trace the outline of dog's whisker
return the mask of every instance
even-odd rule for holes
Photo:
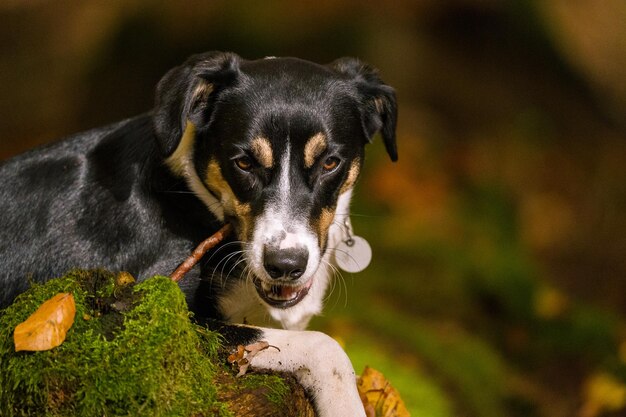
[[[194,194],[195,196],[195,193],[191,191],[177,190],[162,190],[158,192],[160,193],[169,194]]]
[[[342,229],[342,233],[345,235],[348,235],[349,233],[348,227],[343,222],[333,221],[332,225],[335,225],[341,229]]]
[[[212,283],[216,273],[219,268],[220,264],[227,261],[230,257],[234,254],[240,253],[242,251],[237,251],[230,253],[218,261],[216,265],[212,267],[212,271],[210,281]],[[223,249],[227,246],[232,245],[237,243],[239,242],[230,242],[217,249],[205,262],[210,265],[210,262],[219,251]],[[222,277],[222,281],[224,282],[226,277]]]
[[[323,301],[325,305],[326,304],[327,304],[330,299],[337,289],[337,285],[336,272],[332,267],[333,266],[327,263],[331,272],[330,271],[331,277],[330,276],[331,283],[331,287],[328,292]],[[336,306],[337,301],[336,300],[334,305],[330,307],[331,310],[335,308]],[[341,287],[339,287],[339,291],[341,294]]]
[[[211,283],[216,274],[220,279],[220,286],[223,290],[228,283],[228,281],[234,278],[233,271],[235,271],[240,264],[245,263],[245,257],[243,251],[238,251],[220,260],[220,261],[212,270],[211,279]],[[230,262],[232,265],[227,273],[224,273],[226,267]],[[238,257],[236,261],[233,264],[232,259]],[[222,267],[220,272],[220,264]],[[243,269],[247,268],[247,266]]]
[[[234,270],[241,264],[246,262],[245,256],[243,252],[242,251],[239,255],[239,259],[237,259],[237,260],[226,275],[226,277],[230,277]],[[224,287],[225,285],[225,280],[224,282]]]
[[[339,296],[341,296],[343,291],[344,297],[344,309],[347,305],[348,301],[348,290],[346,281],[344,276],[340,269],[329,261],[322,259],[325,264],[329,266],[332,272],[332,277],[339,279]],[[337,283],[333,280],[332,287],[328,294],[325,298],[325,302],[329,300],[332,294],[337,287]]]
[[[215,256],[221,251],[225,249],[230,246],[238,245],[239,244],[243,245],[245,243],[241,241],[233,241],[224,244],[218,247],[209,257],[206,261],[206,263],[210,263],[214,256]]]
[[[252,269],[248,266],[246,266],[245,272],[244,282],[249,284],[253,284],[254,276]],[[252,292],[253,285],[246,285],[245,287],[247,292],[250,293]]]
[[[228,277],[228,274],[224,274],[224,271],[227,266],[232,259],[240,255],[239,251],[231,253],[229,255],[221,259],[219,263],[216,265],[216,269],[219,269],[220,265],[221,265],[220,275],[224,277]]]
[[[348,255],[350,255],[350,254],[347,250],[341,249],[337,247],[329,247],[328,246],[327,251],[332,251],[337,252],[344,253]]]
[[[379,218],[383,217],[379,215],[368,214],[349,212],[336,212],[335,215],[338,216],[348,216],[352,217],[371,218]]]
[[[345,254],[348,256],[356,263],[356,259],[351,255],[349,251],[335,247],[330,247],[326,249],[328,250],[326,251],[333,251]]]
[[[333,296],[337,290],[337,284],[335,281],[335,277],[331,276],[330,288],[328,289],[327,293],[324,297],[323,302],[326,305]],[[335,304],[327,307],[329,310],[333,310],[336,306],[336,302],[335,300]],[[338,290],[341,291],[341,289]]]
[[[228,279],[229,274],[224,274],[225,269],[229,262],[234,258],[241,255],[244,252],[240,251],[230,253],[227,257],[223,258],[217,266],[219,267],[219,264],[222,264],[222,267],[220,273],[224,278],[223,283]]]
[[[355,258],[353,257],[349,251],[343,250],[336,247],[330,247],[326,250],[330,250],[344,254],[346,254],[352,261],[355,265],[359,265],[359,264]],[[334,265],[333,266],[336,270],[336,266]],[[340,273],[341,273],[339,270],[337,271]],[[351,276],[353,277],[352,273]]]

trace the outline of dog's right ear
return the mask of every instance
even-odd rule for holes
[[[211,52],[192,56],[183,64],[170,70],[159,82],[156,89],[156,96],[153,120],[157,141],[160,149],[165,157],[172,155],[178,146],[188,122],[191,122],[196,129],[200,129],[208,123],[215,99],[220,91],[236,82],[240,74],[239,67],[240,57],[232,53]]]

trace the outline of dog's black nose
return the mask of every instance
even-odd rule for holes
[[[270,277],[276,279],[285,278],[295,280],[301,277],[304,273],[306,269],[308,260],[308,251],[302,248],[292,249],[280,249],[269,247],[265,247],[264,260],[264,267]]]

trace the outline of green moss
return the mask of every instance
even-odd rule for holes
[[[279,406],[283,404],[291,392],[291,388],[285,382],[281,377],[275,375],[257,374],[249,374],[240,379],[239,389],[244,390],[263,390],[265,393],[265,397],[268,402],[276,406]]]
[[[115,275],[101,271],[74,271],[66,276],[32,288],[17,299],[14,304],[0,314],[0,408],[5,416],[195,416],[229,415],[224,406],[216,401],[216,385],[211,383],[215,374],[214,359],[219,346],[216,335],[191,324],[183,295],[177,285],[165,277],[155,277],[134,286],[115,286]],[[43,302],[58,292],[72,292],[76,301],[76,319],[63,345],[49,351],[39,352],[14,352],[12,332],[15,326],[27,318]]]

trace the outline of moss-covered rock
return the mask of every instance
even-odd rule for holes
[[[52,280],[43,285],[35,285],[0,314],[0,408],[3,416],[173,416],[192,417],[233,415],[232,403],[238,401],[237,395],[247,377],[237,380],[216,360],[220,350],[219,335],[192,323],[182,292],[168,277],[154,277],[136,285],[120,276],[103,271],[74,271],[63,277]],[[59,292],[72,292],[76,302],[76,319],[63,344],[49,351],[35,352],[15,352],[12,334],[14,328],[36,310],[43,302]],[[293,384],[282,387],[272,376],[257,376],[247,381],[265,389],[261,394],[272,409],[280,410],[291,393]]]

